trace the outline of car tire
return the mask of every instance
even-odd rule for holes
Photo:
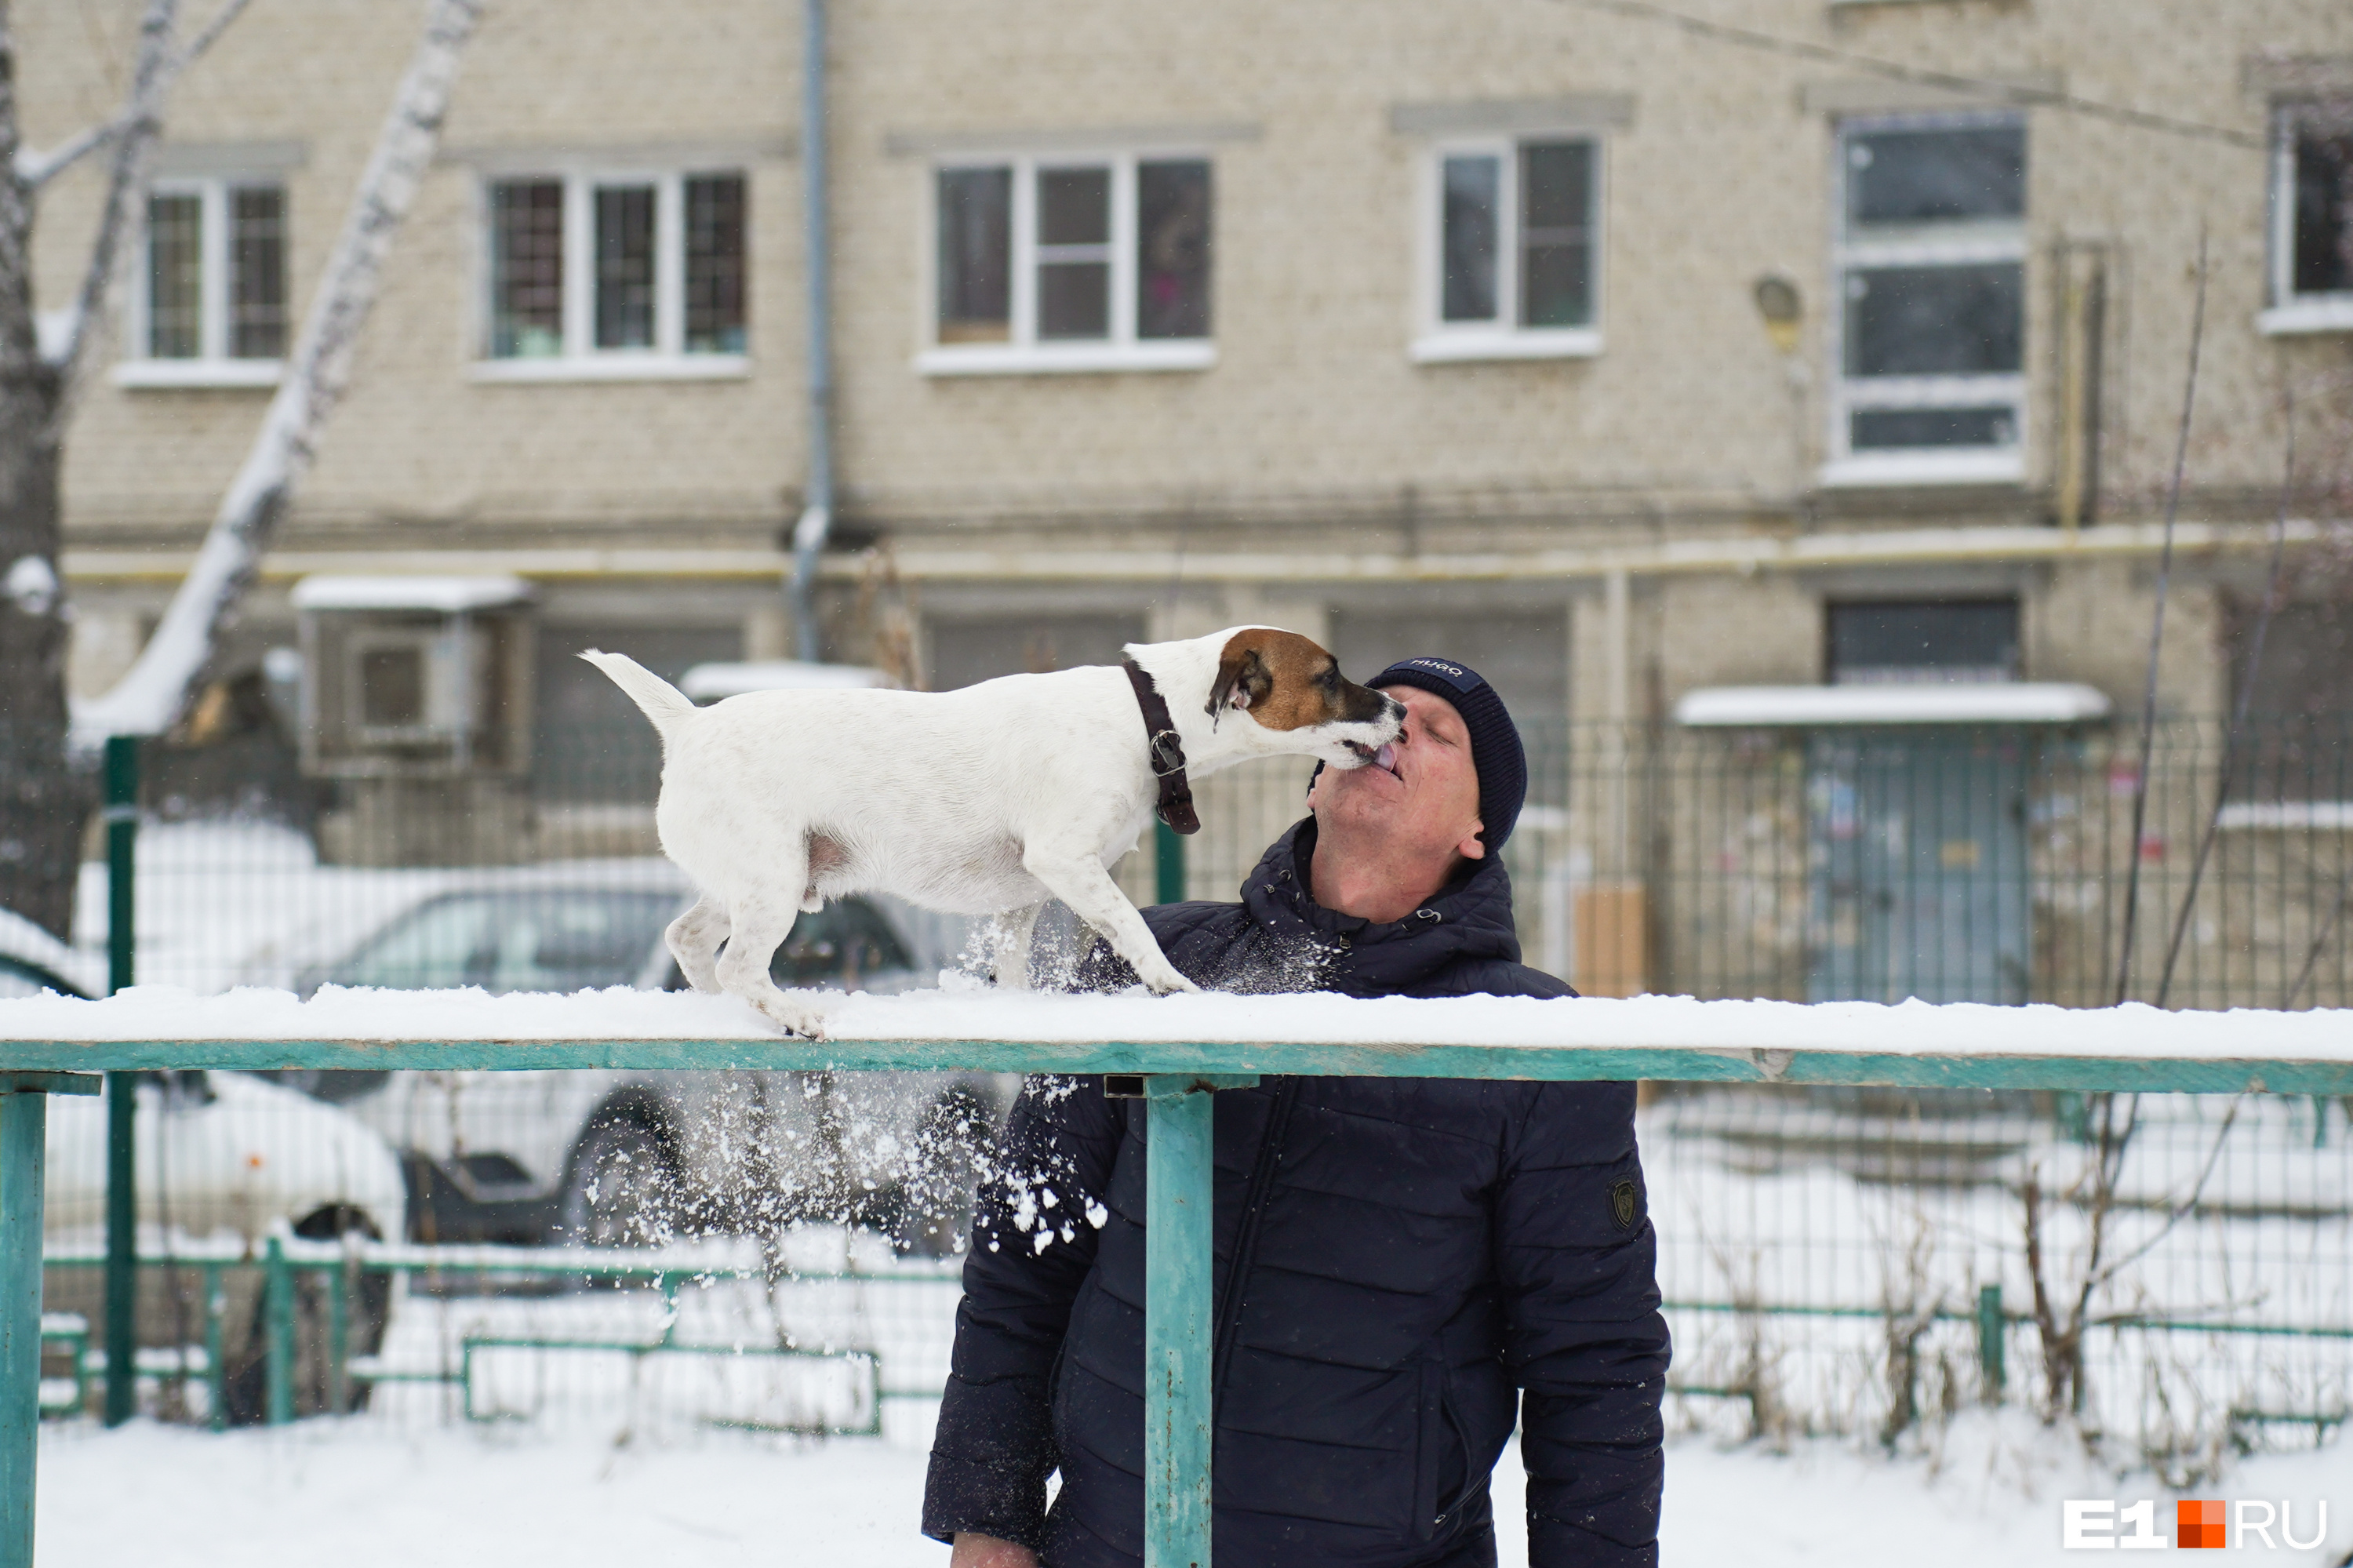
[[[680,1171],[674,1153],[654,1130],[633,1119],[611,1118],[593,1122],[575,1148],[558,1205],[553,1241],[555,1245],[596,1247],[643,1247],[661,1245],[671,1237],[680,1200]]]
[[[326,1414],[359,1412],[367,1408],[372,1384],[346,1378],[344,1410],[335,1411],[330,1351],[332,1311],[329,1291],[346,1287],[346,1355],[354,1360],[380,1352],[389,1324],[394,1281],[388,1273],[365,1271],[350,1279],[305,1268],[293,1271],[293,1414],[298,1419]],[[242,1353],[230,1359],[222,1385],[227,1420],[233,1425],[259,1425],[267,1419],[268,1297],[266,1284],[257,1294]],[[292,1227],[295,1236],[311,1241],[334,1240],[352,1233],[380,1240],[379,1230],[365,1215],[349,1208],[332,1208],[311,1214]]]

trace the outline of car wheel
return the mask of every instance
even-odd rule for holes
[[[635,1121],[614,1119],[592,1124],[575,1147],[559,1207],[555,1240],[558,1244],[596,1247],[652,1246],[670,1240],[679,1200],[679,1173],[675,1158],[652,1130]]]
[[[335,1293],[342,1293],[345,1329],[345,1356],[350,1359],[373,1356],[381,1350],[389,1322],[393,1283],[389,1273],[340,1269],[331,1273],[303,1267],[293,1271],[293,1332],[292,1406],[296,1418],[366,1409],[372,1385],[344,1378],[340,1411],[332,1357]],[[257,1425],[267,1419],[269,1303],[266,1284],[256,1292],[251,1320],[241,1354],[229,1358],[223,1384],[226,1413],[231,1425]],[[293,1227],[294,1235],[309,1241],[335,1240],[350,1233],[379,1240],[377,1226],[357,1210],[337,1207],[310,1214]]]

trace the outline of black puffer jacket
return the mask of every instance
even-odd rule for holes
[[[1215,1098],[1217,1295],[1214,1556],[1220,1568],[1465,1568],[1495,1561],[1486,1479],[1517,1418],[1523,1425],[1533,1564],[1652,1564],[1662,1472],[1659,1405],[1669,1353],[1634,1135],[1631,1085],[1276,1076]],[[1145,1117],[1141,1102],[1105,1099],[1098,1078],[1034,1078],[1012,1111],[999,1177],[984,1186],[929,1477],[923,1529],[939,1540],[970,1531],[1039,1547],[1050,1568],[1128,1568],[1142,1558]],[[1176,965],[1203,985],[1255,991],[1324,989],[1357,995],[1570,995],[1560,981],[1519,965],[1504,868],[1482,863],[1404,921],[1379,927],[1325,912],[1303,893],[1312,820],[1277,842],[1244,886],[1242,905],[1184,904],[1147,911],[1147,922]],[[1094,956],[1085,969],[1099,982],[1118,964]],[[1046,1480],[1059,1466],[1063,1485],[1050,1514]]]

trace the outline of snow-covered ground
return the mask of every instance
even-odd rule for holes
[[[681,1446],[564,1440],[479,1429],[391,1430],[361,1417],[351,1422],[216,1436],[140,1423],[111,1434],[85,1426],[43,1434],[38,1519],[40,1568],[222,1568],[331,1560],[346,1568],[500,1563],[627,1568],[691,1561],[709,1568],[945,1568],[947,1552],[916,1533],[925,1458],[917,1445],[871,1438],[820,1442],[720,1433]],[[1670,1446],[1662,1558],[1670,1568],[1775,1568],[1901,1561],[1908,1568],[2081,1563],[2059,1547],[2063,1498],[2155,1499],[2159,1529],[2172,1534],[2174,1494],[2143,1476],[2118,1480],[2086,1465],[2066,1439],[2026,1423],[1966,1420],[1953,1430],[1940,1465],[1919,1456],[1892,1462],[1825,1442],[1782,1454],[1685,1439]],[[2327,1542],[2320,1550],[2263,1552],[2264,1563],[2337,1565],[2353,1548],[2353,1455],[2342,1448],[2252,1460],[2194,1496],[2291,1502],[2295,1532],[2309,1537],[2319,1500],[2329,1502]],[[1503,1563],[1525,1563],[1521,1470],[1508,1452],[1495,1479]]]

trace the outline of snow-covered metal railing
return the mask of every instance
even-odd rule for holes
[[[1800,1084],[2137,1092],[2353,1094],[2353,1017],[2344,1012],[2168,1013],[2137,1005],[2108,1010],[1723,1001],[1343,999],[1327,996],[1076,997],[955,991],[841,999],[827,1042],[779,1040],[728,999],[618,991],[566,997],[325,991],[307,1002],[269,991],[206,997],[142,987],[100,1003],[46,998],[0,1004],[0,1568],[30,1568],[37,1421],[43,1095],[94,1090],[97,1072],[172,1068],[257,1069],[976,1069],[1111,1075],[1148,1107],[1146,1563],[1155,1568],[1208,1568],[1210,1559],[1211,1093],[1271,1074]]]

